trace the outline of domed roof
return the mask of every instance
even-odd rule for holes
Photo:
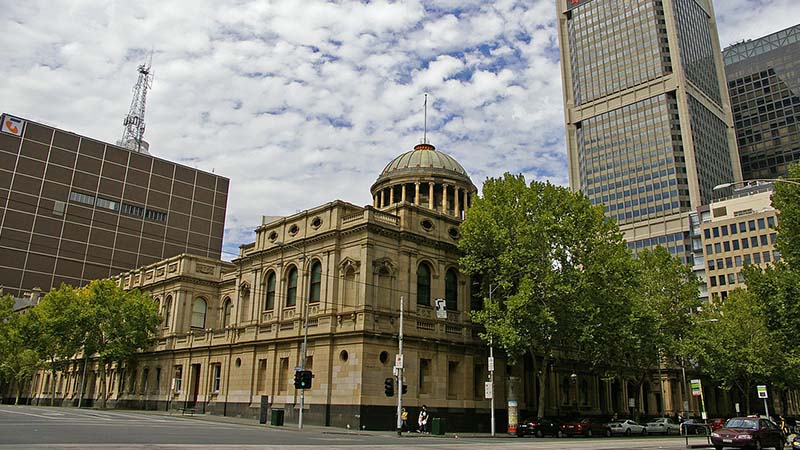
[[[416,145],[413,150],[402,154],[389,162],[380,175],[379,179],[388,176],[394,175],[398,172],[413,171],[433,171],[438,172],[443,171],[452,172],[468,179],[468,175],[464,169],[454,158],[440,151],[436,151],[433,145],[425,143]]]

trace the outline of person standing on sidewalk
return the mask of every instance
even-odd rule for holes
[[[407,421],[408,419],[408,412],[405,407],[402,408],[401,417],[401,432],[405,432],[409,430]]]
[[[418,432],[424,433],[427,432],[427,425],[429,416],[428,414],[426,405],[423,405],[420,411],[418,419]]]

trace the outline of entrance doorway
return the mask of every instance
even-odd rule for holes
[[[195,408],[199,392],[200,382],[200,378],[201,364],[191,364],[190,384],[190,388],[187,408]]]

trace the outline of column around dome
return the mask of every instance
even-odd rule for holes
[[[433,210],[434,208],[434,183],[430,182],[428,182],[429,188],[429,197],[428,201],[429,205],[428,204],[429,209]]]
[[[420,182],[418,181],[416,182],[415,183],[415,194],[414,203],[415,205],[419,205],[420,204],[419,200],[420,194]]]
[[[454,190],[454,212],[455,216],[460,218],[461,217],[460,208],[460,193],[461,189],[460,188],[456,186]]]

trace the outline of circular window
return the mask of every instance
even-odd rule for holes
[[[433,229],[433,222],[427,219],[426,219],[421,222],[421,224],[422,228],[427,231],[429,231]]]
[[[235,361],[235,365],[236,367],[240,367],[241,365],[241,359],[239,358],[238,357]]]
[[[457,228],[453,227],[451,227],[448,231],[448,233],[452,239],[458,239],[460,236],[459,230]]]
[[[312,220],[311,225],[314,229],[315,229],[319,228],[322,224],[322,220],[320,217],[316,217]]]
[[[291,235],[295,235],[298,233],[299,229],[300,228],[296,225],[292,225],[289,229],[289,234]]]
[[[349,355],[347,351],[346,350],[342,350],[339,355],[341,361],[347,361],[349,357]]]
[[[389,355],[387,351],[382,351],[379,356],[379,358],[380,362],[384,364],[388,361]]]
[[[278,235],[276,231],[273,231],[269,234],[268,239],[272,242],[273,242],[278,239]]]

